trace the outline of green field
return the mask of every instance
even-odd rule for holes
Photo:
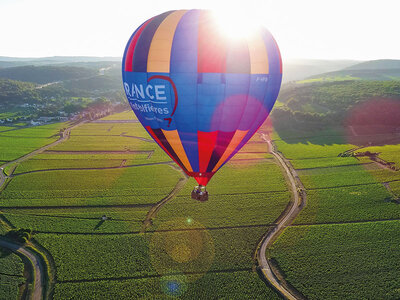
[[[156,203],[166,196],[173,188],[181,177],[181,175],[168,165],[156,165],[149,168],[144,166],[136,167],[101,170],[72,170],[41,172],[21,175],[14,177],[8,185],[6,189],[0,194],[0,206],[10,207],[17,206],[82,206],[105,205],[137,204]]]
[[[26,281],[23,276],[24,266],[20,257],[15,254],[4,249],[0,248],[0,298],[3,299],[4,295],[8,295],[10,297],[7,299],[16,299],[19,294],[19,286]]]
[[[135,115],[131,110],[128,110],[123,112],[110,115],[103,118],[100,120],[137,120],[137,119]]]
[[[53,124],[34,127],[2,132],[0,132],[0,161],[8,161],[16,159],[37,149],[41,147],[51,143],[55,141],[59,138],[58,134],[60,129],[65,127],[67,125],[64,123],[57,123]]]
[[[215,175],[207,186],[210,201],[203,203],[192,200],[189,195],[197,183],[192,178],[188,179],[176,168],[169,157],[155,144],[129,110],[75,127],[67,140],[43,152],[17,164],[11,179],[0,195],[1,214],[16,228],[32,228],[35,241],[47,250],[54,260],[56,281],[54,299],[171,299],[175,298],[194,299],[210,298],[221,299],[279,299],[277,293],[262,281],[256,272],[254,254],[261,238],[273,225],[292,199],[283,170],[268,151],[267,143],[257,133],[242,150]],[[338,154],[357,147],[348,143],[339,129],[305,133],[273,132],[272,137],[277,148],[293,166],[306,189],[307,203],[298,216],[267,252],[279,266],[282,276],[309,299],[352,299],[379,298],[395,299],[399,298],[398,272],[392,268],[398,265],[399,241],[395,234],[400,226],[400,207],[396,201],[396,195],[400,195],[400,173],[382,167],[370,160],[351,157],[338,157]],[[51,125],[0,132],[0,141],[13,139],[14,145],[26,145],[26,140],[33,141],[56,140],[58,131],[64,124]],[[15,299],[18,294],[17,286],[25,280],[16,266],[17,277],[9,276],[0,283],[0,292]],[[397,145],[370,149],[396,162]],[[143,222],[154,205],[171,194],[172,198],[144,226]],[[182,189],[173,190],[182,184]],[[262,126],[261,131],[270,130]]]
[[[68,299],[76,297],[78,295],[85,299],[99,299],[108,298],[117,299],[123,297],[129,299],[169,299],[178,297],[182,295],[186,298],[191,299],[202,299],[210,297],[210,290],[216,299],[245,299],[249,297],[253,299],[280,299],[272,290],[265,285],[254,272],[247,271],[225,272],[215,272],[206,274],[194,284],[187,284],[192,281],[192,276],[185,277],[181,275],[165,277],[161,281],[159,277],[152,278],[128,279],[113,281],[105,280],[92,282],[80,283],[60,283],[56,285],[55,294],[55,299]],[[168,288],[168,282],[179,282],[178,288]]]
[[[400,221],[386,221],[384,222],[369,222],[357,224],[325,225],[302,226],[288,228],[280,238],[273,246],[271,254],[285,273],[286,279],[299,290],[309,299],[398,299],[400,295],[399,269],[400,259],[400,237],[398,233],[400,229]]]
[[[400,288],[397,271],[391,267],[399,264],[398,255],[399,250],[396,232],[400,217],[400,209],[392,193],[398,191],[399,173],[385,168],[367,158],[358,160],[352,157],[336,157],[340,153],[355,147],[339,137],[330,135],[314,137],[307,136],[299,138],[275,134],[277,149],[290,160],[306,189],[307,195],[307,203],[294,222],[294,226],[287,228],[274,244],[268,254],[278,264],[285,279],[308,299],[398,299]],[[395,160],[398,156],[398,145],[365,148],[358,151],[374,151],[381,152],[380,157]],[[389,182],[392,192],[387,189],[384,182]]]
[[[256,299],[274,299],[278,296],[253,272],[255,251],[260,238],[286,207],[291,198],[281,170],[268,151],[266,144],[256,134],[235,158],[218,172],[209,184],[210,200],[204,204],[191,200],[189,194],[196,184],[194,180],[188,180],[180,192],[160,210],[145,234],[139,233],[148,212],[153,205],[168,195],[184,175],[169,165],[153,163],[171,162],[170,158],[155,144],[139,124],[119,122],[117,120],[135,120],[131,111],[104,117],[101,121],[83,124],[72,130],[69,139],[17,165],[12,179],[0,196],[3,216],[16,227],[31,228],[34,232],[34,239],[52,255],[55,262],[57,282],[55,292],[56,299],[110,297],[125,298],[129,295],[133,297],[170,298],[172,294],[164,288],[166,278],[173,278],[175,273],[183,274],[184,286],[183,295],[188,298],[197,298],[208,294],[208,290],[211,286],[219,297],[250,297]],[[164,239],[176,244],[181,250],[172,254],[162,249]],[[198,241],[203,250],[200,255],[186,259],[185,246],[196,252]],[[85,289],[96,286],[96,292],[88,294]],[[14,137],[21,141],[26,135],[19,134]],[[107,221],[100,220],[103,215],[107,215]],[[42,133],[37,132],[34,136],[43,137]],[[147,290],[136,290],[144,285]]]

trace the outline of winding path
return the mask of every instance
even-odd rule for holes
[[[6,248],[26,258],[31,262],[32,266],[34,282],[33,290],[32,295],[32,299],[36,300],[43,299],[43,290],[44,282],[43,267],[40,262],[37,258],[35,254],[26,248],[20,245],[16,244],[0,239],[0,247]]]
[[[282,156],[276,151],[274,146],[271,141],[266,135],[262,134],[262,137],[268,144],[270,152],[276,159],[285,171],[290,184],[293,196],[293,202],[290,208],[283,213],[273,229],[267,232],[262,241],[257,253],[257,258],[261,272],[272,286],[286,299],[303,299],[299,292],[282,280],[275,274],[270,262],[266,256],[266,249],[269,248],[282,232],[284,228],[290,224],[299,213],[305,204],[305,191],[295,171],[290,165],[286,164]]]
[[[179,179],[178,183],[176,185],[172,191],[164,198],[160,201],[155,204],[148,212],[142,226],[140,233],[145,233],[147,228],[152,225],[153,221],[152,221],[156,216],[159,210],[169,201],[174,198],[185,185],[188,179],[188,176],[179,169],[178,171],[182,173],[184,177]]]

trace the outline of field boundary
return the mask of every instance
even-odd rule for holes
[[[174,198],[185,185],[188,180],[188,175],[187,177],[185,173],[185,177],[179,179],[179,180],[171,192],[164,198],[160,201],[155,204],[148,212],[144,221],[143,220],[143,225],[141,230],[140,233],[145,233],[147,228],[153,224],[153,220],[156,216],[159,210],[169,201]]]

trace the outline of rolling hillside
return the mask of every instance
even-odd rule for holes
[[[278,99],[278,103],[272,113],[272,119],[276,128],[288,128],[317,129],[356,123],[366,125],[367,123],[379,126],[383,125],[391,132],[400,125],[397,120],[400,113],[400,60],[376,60],[359,63],[338,71],[320,74],[301,81],[287,83],[282,86]]]
[[[0,56],[0,68],[6,68],[11,67],[33,65],[37,66],[46,65],[64,65],[85,64],[95,64],[101,62],[115,62],[119,63],[122,59],[119,57],[100,57],[78,56],[59,56],[36,58],[30,58],[10,57]]]
[[[338,71],[330,72],[316,75],[309,77],[301,83],[317,82],[320,81],[331,81],[354,80],[373,80],[377,81],[394,80],[400,80],[400,60],[373,60],[356,64]]]
[[[85,78],[95,76],[98,72],[92,69],[82,67],[60,66],[19,66],[21,67],[16,67],[0,69],[0,78],[43,84],[64,80],[76,79],[81,78]]]
[[[301,80],[323,73],[336,71],[359,63],[359,61],[349,60],[326,60],[304,59],[293,59],[291,60],[284,61],[283,66],[283,83],[287,82]]]

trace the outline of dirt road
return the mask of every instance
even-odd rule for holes
[[[306,200],[301,197],[305,197],[305,192],[302,192],[299,196],[299,188],[304,191],[301,183],[294,170],[288,167],[283,158],[275,149],[274,145],[266,135],[262,135],[262,137],[268,144],[271,154],[276,158],[277,162],[281,165],[285,172],[289,181],[293,196],[293,202],[289,210],[282,216],[273,229],[268,232],[263,239],[257,253],[257,257],[261,271],[270,284],[286,299],[302,299],[299,292],[278,279],[278,277],[274,272],[270,262],[266,256],[266,250],[278,237],[286,226],[290,225],[291,223],[301,210],[304,202]]]

